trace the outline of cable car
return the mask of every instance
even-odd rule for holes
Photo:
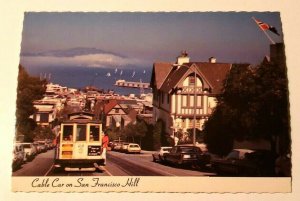
[[[102,156],[102,125],[100,121],[93,120],[86,114],[79,114],[73,114],[73,116],[69,116],[69,120],[62,122],[60,128],[60,133],[57,139],[57,143],[55,157],[55,167],[62,170],[69,171],[84,171],[95,170],[100,166],[104,164],[104,159]],[[79,116],[74,118],[75,115]]]

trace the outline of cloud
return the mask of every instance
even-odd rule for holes
[[[122,55],[104,51],[99,49],[91,48],[71,48],[73,49],[63,50],[51,51],[39,53],[25,53],[21,54],[21,64],[28,67],[53,67],[58,66],[69,67],[67,66],[76,67],[93,67],[97,68],[116,67],[116,66],[120,68],[127,66],[134,66],[145,65],[145,61],[135,58],[131,58],[123,56]]]

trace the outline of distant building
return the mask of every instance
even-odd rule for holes
[[[56,113],[55,104],[53,103],[45,103],[41,101],[34,101],[34,103],[33,103],[36,110],[35,112],[31,117],[38,125],[43,126],[51,126],[52,122],[54,121],[56,117]]]
[[[135,100],[127,99],[112,99],[98,98],[95,107],[95,111],[96,117],[98,117],[102,121],[105,128],[113,127],[117,127],[124,128],[128,123],[135,122],[136,120],[136,115],[142,111],[143,111],[143,105]]]
[[[46,86],[46,93],[44,94],[60,94],[64,93],[68,91],[68,88],[66,87],[61,86],[57,84],[49,83]]]
[[[153,121],[156,122],[159,118],[165,122],[166,128],[165,132],[171,135],[173,133],[181,129],[186,132],[188,128],[193,128],[194,106],[194,86],[196,89],[196,120],[195,124],[198,129],[202,130],[203,125],[217,105],[216,96],[222,92],[223,83],[227,75],[231,68],[232,64],[228,63],[218,63],[214,57],[209,58],[209,62],[191,62],[186,52],[183,52],[177,59],[176,64],[158,62],[154,63],[151,78],[151,86],[153,90]],[[196,72],[196,79],[195,81],[194,72]]]
[[[112,126],[113,120],[114,118],[115,126],[118,127],[119,127],[121,123],[121,115],[127,114],[125,112],[119,104],[117,100],[109,100],[109,102],[108,103],[104,105],[104,111],[105,120],[105,126],[108,127]]]

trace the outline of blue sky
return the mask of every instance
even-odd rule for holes
[[[224,12],[216,13],[212,12],[178,13],[56,13],[30,13],[25,13],[21,49],[21,64],[27,67],[56,66],[66,66],[111,67],[120,67],[132,66],[151,67],[153,62],[160,61],[173,62],[182,50],[187,50],[192,61],[205,61],[212,56],[216,57],[218,62],[245,63],[258,64],[264,56],[269,54],[269,41],[251,18],[253,16],[262,21],[276,27],[280,34],[279,37],[269,31],[269,35],[277,42],[283,42],[280,16],[279,12],[265,12],[261,13],[255,12]]]

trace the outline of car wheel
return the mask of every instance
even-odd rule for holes
[[[159,160],[162,161],[163,161],[163,158],[160,154],[159,156]]]
[[[55,167],[53,170],[54,173],[59,173],[63,172],[64,168],[65,167]]]
[[[152,155],[153,159],[153,162],[156,162],[156,159],[154,155]]]

